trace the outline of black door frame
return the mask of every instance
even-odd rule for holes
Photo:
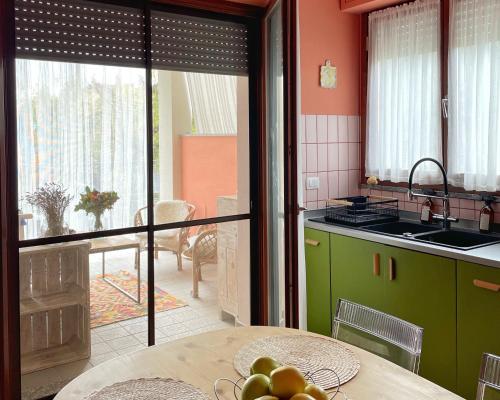
[[[156,231],[182,227],[245,220],[250,221],[251,287],[251,324],[262,324],[266,322],[261,312],[268,289],[260,284],[266,268],[259,263],[260,255],[268,250],[262,242],[261,200],[263,196],[259,182],[261,171],[260,139],[263,134],[260,118],[250,118],[249,134],[250,167],[250,213],[158,225],[153,225],[152,132],[152,114],[151,61],[146,62],[147,131],[148,175],[148,224],[140,227],[131,227],[63,236],[18,241],[17,192],[17,145],[15,79],[15,49],[14,0],[3,0],[0,4],[1,81],[0,88],[2,95],[0,117],[0,218],[2,225],[1,252],[1,313],[0,337],[2,345],[0,355],[0,398],[19,400],[21,391],[20,354],[18,248],[134,233],[148,232],[148,301],[148,344],[154,345],[154,275],[153,240]],[[260,115],[264,98],[260,84],[261,62],[261,37],[262,9],[255,7],[233,4],[228,6],[227,2],[220,0],[205,1],[201,0],[165,0],[152,3],[146,0],[142,2],[146,22],[150,21],[151,9],[158,9],[215,18],[241,21],[247,25],[249,33],[249,115]],[[146,56],[150,55],[150,24],[146,23]]]

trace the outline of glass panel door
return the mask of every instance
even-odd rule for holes
[[[256,248],[250,238],[253,225],[251,205],[255,200],[250,173],[256,164],[255,123],[249,119],[250,108],[256,109],[256,94],[249,88],[257,73],[248,71],[248,57],[258,49],[250,48],[246,20],[224,16],[203,17],[165,12],[170,7],[158,5],[152,12],[150,39],[145,31],[133,34],[141,56],[151,41],[151,63],[126,53],[135,61],[106,63],[106,59],[38,57],[36,52],[16,58],[17,142],[18,165],[12,166],[18,175],[19,243],[20,328],[22,400],[33,400],[52,395],[81,373],[110,359],[159,343],[210,330],[251,324],[251,250]],[[173,36],[163,34],[157,29],[178,30],[174,23],[191,25],[188,36],[169,42]],[[148,23],[150,14],[134,8],[132,13]],[[176,45],[193,51],[187,59],[187,53],[172,50]]]
[[[284,168],[285,164],[284,134],[284,94],[283,79],[284,75],[283,64],[283,14],[282,1],[278,1],[270,12],[266,19],[266,31],[267,61],[266,65],[267,99],[267,133],[268,137],[267,144],[268,148],[267,165],[268,196],[269,278],[270,307],[269,312],[269,321],[271,325],[285,326],[285,208],[284,204],[285,184]]]

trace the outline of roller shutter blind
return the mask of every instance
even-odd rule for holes
[[[145,36],[144,15],[142,9],[84,0],[16,0],[15,5],[16,31],[16,57],[72,62],[139,67],[145,67]],[[236,75],[246,75],[248,71],[248,34],[246,26],[240,23],[153,10],[151,14],[152,56],[152,64],[154,69],[161,69]]]
[[[16,56],[22,58],[48,59],[58,61],[78,62],[127,66],[144,67],[145,63],[145,50],[144,15],[140,9],[131,8],[81,0],[65,0],[60,1],[46,0],[16,0],[15,5],[16,33]]]
[[[244,24],[170,13],[159,11],[153,11],[151,17],[151,29],[152,41],[151,46],[153,67],[157,69],[164,69],[211,73],[239,75],[246,75],[248,71],[247,29]]]

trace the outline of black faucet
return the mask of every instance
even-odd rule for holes
[[[416,162],[412,168],[409,176],[408,189],[408,196],[410,200],[414,197],[420,197],[440,199],[443,201],[443,214],[433,214],[433,219],[443,220],[443,229],[450,229],[450,222],[456,222],[459,220],[450,216],[449,195],[447,176],[446,172],[442,164],[438,161],[432,158],[426,157],[428,158],[423,158]],[[412,187],[413,179],[413,175],[416,169],[421,163],[427,161],[435,163],[439,168],[443,176],[444,190],[444,196],[433,195],[427,194],[422,194],[413,192]]]

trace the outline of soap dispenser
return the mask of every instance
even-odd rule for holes
[[[426,200],[422,203],[421,208],[421,212],[420,219],[422,223],[428,224],[432,222],[433,215],[432,212],[432,208],[433,204],[431,199],[430,198],[426,198]]]
[[[487,233],[491,232],[492,227],[494,219],[494,212],[490,204],[495,200],[491,196],[483,197],[484,205],[480,211],[479,224],[479,229],[481,233]]]

